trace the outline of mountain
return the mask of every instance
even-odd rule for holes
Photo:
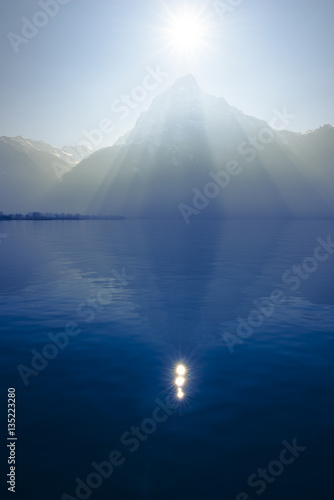
[[[85,145],[85,151],[83,151],[83,148],[79,148],[75,146],[65,146],[61,149],[58,148],[43,141],[38,141],[26,138],[21,136],[18,136],[14,138],[2,137],[1,139],[8,144],[15,146],[20,146],[24,149],[32,151],[38,151],[48,153],[56,156],[59,160],[63,161],[70,167],[74,166],[94,152],[94,150],[89,148]]]
[[[154,100],[149,109],[140,115],[134,128],[118,140],[114,146],[97,151],[76,165],[36,203],[35,210],[95,214],[116,214],[131,217],[170,218],[182,218],[188,223],[196,217],[281,218],[317,218],[334,216],[334,203],[332,193],[334,184],[333,159],[334,128],[328,125],[318,130],[304,134],[273,130],[265,121],[246,115],[228,104],[224,99],[208,95],[202,92],[193,76],[187,74]]]
[[[149,110],[141,114],[133,130],[118,140],[114,146],[99,151],[80,163],[65,176],[62,185],[57,187],[46,202],[47,209],[96,213],[112,213],[135,217],[171,218],[182,217],[189,221],[192,216],[218,217],[264,217],[273,218],[328,217],[334,215],[334,206],[330,193],[333,186],[333,170],[332,166],[334,129],[330,126],[308,134],[275,131],[264,121],[248,116],[228,104],[224,99],[207,95],[200,90],[194,77],[189,75],[176,81],[174,85],[154,100]],[[314,156],[309,155],[310,150],[314,151]],[[317,156],[320,150],[322,161]]]
[[[284,143],[297,157],[301,161],[303,174],[308,181],[319,194],[328,207],[333,211],[333,204],[334,198],[333,193],[334,189],[334,166],[333,162],[334,156],[334,127],[328,124],[314,131],[310,131],[305,133],[295,133],[284,131],[280,133],[280,138]]]
[[[35,141],[19,136],[14,138],[4,137],[0,137],[0,210],[7,212],[27,212],[34,209],[41,204],[41,198],[47,194],[50,189],[59,183],[62,174],[68,171],[84,158],[78,154],[75,148],[67,147],[60,149],[41,141]]]

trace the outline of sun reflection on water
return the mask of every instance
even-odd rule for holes
[[[181,399],[184,397],[184,393],[182,389],[185,383],[185,378],[184,376],[186,372],[186,369],[184,365],[180,364],[176,367],[176,372],[178,376],[175,380],[175,385],[176,385],[178,389],[177,396],[180,400]]]

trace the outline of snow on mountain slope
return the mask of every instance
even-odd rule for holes
[[[9,144],[14,147],[19,147],[26,148],[32,151],[39,151],[51,154],[55,156],[59,159],[67,163],[69,167],[73,167],[81,161],[86,158],[93,153],[93,149],[89,150],[84,154],[81,150],[79,151],[76,147],[66,146],[60,149],[43,141],[38,141],[29,139],[21,136],[15,137],[2,137],[0,138],[4,143]]]

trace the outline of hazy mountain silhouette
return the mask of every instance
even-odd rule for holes
[[[329,125],[305,134],[273,130],[266,122],[246,115],[228,104],[224,99],[211,96],[202,92],[193,76],[187,74],[154,100],[148,111],[141,114],[133,130],[121,137],[113,147],[102,149],[82,161],[63,177],[63,182],[48,186],[48,193],[32,207],[37,210],[63,212],[105,214],[109,213],[135,217],[170,218],[181,218],[187,210],[191,217],[230,217],[279,218],[330,217],[334,215],[334,204],[332,197],[334,178],[332,163],[334,143],[334,128]],[[36,171],[36,165],[25,164],[26,171]],[[15,192],[15,181],[8,189]],[[21,177],[17,175],[17,182],[21,183]],[[22,193],[26,189],[22,182]],[[4,212],[6,207],[2,204],[1,208]],[[43,163],[38,163],[40,170]]]
[[[41,141],[35,141],[19,136],[14,138],[4,137],[0,137],[0,210],[8,212],[28,212],[41,205],[40,199],[55,185],[59,184],[59,172],[71,170],[84,157],[71,147],[60,149]]]

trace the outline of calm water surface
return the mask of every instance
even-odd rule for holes
[[[0,240],[0,259],[2,408],[6,407],[7,387],[15,387],[17,402],[17,499],[49,500],[78,498],[134,500],[212,500],[231,499],[296,500],[332,498],[334,431],[333,420],[334,338],[334,253],[295,287],[282,282],[282,275],[314,254],[318,237],[325,239],[334,232],[334,223],[329,221],[273,222],[194,222],[188,227],[180,222],[126,221],[94,221],[16,222],[0,222],[0,232],[9,236]],[[234,345],[234,353],[227,347],[223,334],[236,334],[238,318],[246,319],[254,308],[254,301],[260,301],[279,288],[284,292],[285,301],[275,307],[252,333]],[[292,445],[294,438],[304,450],[296,460],[281,471],[265,483],[266,490],[246,484],[250,476],[278,459],[286,441]],[[119,450],[125,460],[107,479],[92,476],[101,486],[76,493],[76,477],[86,483],[87,476],[96,471],[91,464],[106,461],[113,450]],[[187,368],[183,400],[176,399],[175,366],[182,361]],[[160,423],[150,420],[159,400],[163,406],[167,397],[171,408],[159,410]],[[130,440],[131,427],[142,426],[148,432]],[[52,347],[52,337],[69,344],[63,349]],[[4,456],[1,482],[3,491],[7,466]],[[70,337],[62,335],[66,326],[79,334]],[[32,358],[44,350],[51,359]],[[33,370],[20,377],[20,365]],[[2,436],[6,430],[6,417],[3,413]],[[120,443],[125,432],[129,441]]]

